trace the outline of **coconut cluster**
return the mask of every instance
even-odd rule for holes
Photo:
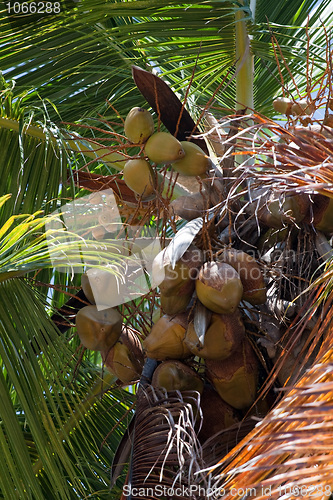
[[[243,410],[249,407],[255,399],[258,379],[258,361],[246,336],[240,305],[241,300],[257,305],[266,302],[266,290],[262,272],[256,260],[244,252],[231,248],[225,248],[218,252],[214,261],[205,261],[203,252],[192,243],[175,265],[163,262],[162,270],[160,260],[155,259],[153,266],[153,277],[158,283],[163,314],[153,325],[148,336],[141,342],[138,332],[124,325],[122,317],[116,308],[109,307],[98,309],[89,278],[105,280],[107,272],[98,269],[91,277],[84,273],[81,279],[81,285],[86,298],[91,304],[81,308],[76,317],[77,332],[83,346],[88,349],[100,351],[104,366],[124,384],[132,384],[140,378],[145,356],[160,361],[152,382],[154,386],[168,390],[196,391],[203,395],[208,382],[214,387],[217,395],[222,399],[227,420],[238,410]],[[196,315],[199,310],[207,317],[204,335],[198,337]],[[201,375],[192,367],[200,361]]]
[[[266,289],[261,268],[254,258],[242,251],[227,247],[217,254],[216,260],[204,262],[203,253],[193,244],[173,266],[169,263],[164,264],[164,277],[161,272],[159,260],[153,267],[153,275],[160,277],[159,285],[162,309],[164,314],[153,326],[150,333],[143,341],[143,346],[146,356],[161,361],[160,369],[163,373],[163,377],[154,377],[155,386],[181,390],[180,382],[170,384],[176,370],[181,380],[184,367],[178,372],[179,367],[191,365],[195,359],[202,359],[206,370],[201,379],[211,382],[223,402],[226,414],[233,415],[233,410],[243,410],[249,407],[255,399],[257,388],[259,368],[257,358],[246,336],[240,306],[242,299],[253,305],[263,304],[266,300]],[[195,319],[198,308],[208,318],[203,336],[198,336]],[[186,389],[198,390],[197,374],[193,371],[193,385],[186,383]]]
[[[205,176],[210,166],[210,159],[199,146],[188,141],[178,141],[174,136],[167,132],[161,131],[155,131],[154,121],[153,117],[149,111],[140,107],[135,107],[130,110],[125,120],[124,127],[125,135],[130,143],[140,146],[141,152],[137,157],[129,159],[126,163],[123,170],[123,177],[126,184],[135,194],[145,199],[150,199],[158,189],[157,174],[159,166],[171,165],[174,170],[186,176]]]
[[[123,319],[119,312],[114,308],[110,307],[106,308],[98,308],[96,304],[90,281],[92,279],[107,279],[106,274],[110,279],[110,273],[99,270],[92,276],[88,276],[85,272],[81,278],[81,287],[87,299],[92,304],[85,306],[79,310],[76,316],[76,325],[77,333],[83,346],[88,349],[96,351],[100,351],[104,365],[107,369],[119,379],[122,384],[130,384],[138,380],[141,374],[144,362],[144,357],[141,343],[138,333],[134,330],[123,324]]]
[[[148,335],[141,341],[139,332],[124,326],[123,319],[117,309],[108,307],[98,310],[91,285],[99,283],[105,294],[112,293],[112,286],[108,284],[112,278],[106,271],[98,270],[82,275],[81,286],[89,304],[77,313],[76,324],[77,332],[82,344],[88,349],[100,351],[104,366],[125,385],[133,383],[140,379],[145,357],[158,360],[158,366],[153,376],[152,385],[170,391],[195,391],[201,395],[204,401],[217,401],[224,416],[220,425],[227,426],[238,421],[239,412],[250,407],[256,396],[259,367],[255,353],[246,337],[241,305],[242,300],[254,305],[263,304],[266,300],[266,289],[261,269],[256,260],[243,251],[224,247],[211,259],[207,260],[199,248],[192,243],[175,264],[155,260],[153,264],[153,282],[158,286],[162,315],[154,323]],[[158,187],[158,168],[168,165],[183,175],[202,177],[203,190],[199,193],[174,201],[171,207],[177,215],[190,219],[203,214],[207,206],[213,206],[220,202],[221,193],[218,179],[213,185],[205,178],[211,165],[209,157],[195,144],[189,141],[179,141],[169,133],[155,130],[153,115],[145,109],[137,107],[128,112],[124,125],[124,133],[130,144],[141,147],[139,154],[126,162],[123,171],[124,182],[140,198],[147,201],[154,196]],[[107,232],[110,222],[105,209],[99,223]],[[198,315],[203,314],[205,326],[198,331]],[[210,403],[203,408],[208,420]],[[194,195],[197,205],[193,211]],[[95,202],[96,192],[90,202]]]

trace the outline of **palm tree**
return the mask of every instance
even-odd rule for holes
[[[124,477],[120,477],[110,493],[110,466],[121,438],[130,427],[135,405],[134,390],[120,388],[112,375],[103,370],[99,352],[83,350],[72,326],[78,305],[87,303],[80,290],[81,273],[59,270],[60,262],[50,252],[42,229],[48,216],[67,203],[88,193],[77,180],[76,172],[89,171],[88,189],[95,177],[107,176],[125,192],[118,175],[123,159],[117,134],[123,134],[122,119],[133,106],[145,105],[145,100],[132,79],[131,68],[135,65],[163,76],[187,107],[195,122],[206,107],[219,119],[245,106],[271,118],[275,114],[272,103],[275,96],[291,93],[294,99],[315,92],[315,84],[326,70],[325,46],[332,15],[329,1],[253,2],[196,0],[188,4],[164,0],[108,2],[94,0],[61,3],[61,12],[40,17],[8,17],[5,4],[1,11],[2,41],[0,55],[2,76],[0,131],[2,181],[0,185],[1,220],[0,329],[1,333],[0,354],[1,425],[0,492],[2,498],[119,498]],[[122,307],[121,312],[144,334],[148,332],[152,313],[147,303],[139,300]],[[225,473],[247,458],[245,445],[238,459],[235,451],[224,460]],[[189,192],[178,182],[173,193],[175,197]],[[174,228],[168,224],[162,228],[165,237],[172,237]],[[239,487],[263,480],[254,476],[248,484],[242,475]],[[269,422],[267,432],[276,432],[279,422]],[[307,69],[311,63],[313,87],[309,86]],[[315,380],[317,372],[309,374],[309,384]],[[186,224],[181,220],[176,229],[180,229]],[[258,457],[264,450],[255,448]],[[225,476],[232,486],[233,477]]]

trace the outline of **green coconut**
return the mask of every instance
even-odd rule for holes
[[[133,107],[130,111],[126,117],[124,127],[124,131],[126,136],[130,142],[137,144],[141,144],[145,143],[150,136],[154,133],[154,121],[152,115],[146,109],[139,107]]]
[[[125,182],[127,186],[140,196],[147,197],[154,193],[155,185],[155,175],[153,170],[149,162],[144,159],[132,159],[127,161],[124,167],[123,172],[123,177]]]
[[[157,164],[161,163],[164,164],[172,163],[184,157],[185,153],[183,148],[180,142],[172,135],[166,132],[155,132],[146,142],[144,150],[150,161]]]
[[[176,171],[183,175],[188,176],[200,176],[205,175],[211,164],[210,158],[206,155],[202,149],[193,142],[185,141],[180,142],[185,153],[185,156],[181,159],[176,161],[172,164],[172,168]]]

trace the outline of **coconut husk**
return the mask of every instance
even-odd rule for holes
[[[248,340],[246,338],[239,348],[228,358],[222,361],[210,360],[206,360],[206,373],[207,377],[211,382],[222,399],[233,407],[240,410],[250,407],[254,401],[256,396],[258,379],[259,367],[257,358]]]
[[[122,318],[118,311],[112,308],[98,310],[96,305],[88,305],[79,310],[76,316],[76,328],[82,344],[88,349],[101,351],[109,349],[117,342],[121,334]]]
[[[267,298],[266,293],[266,287],[262,271],[256,260],[251,256],[241,250],[237,250],[233,248],[226,248],[220,253],[218,259],[232,266],[239,274],[243,287],[243,292],[242,299],[247,301],[253,305],[257,305],[265,303]]]
[[[213,313],[210,324],[207,329],[204,338],[204,343],[201,345],[194,327],[194,322],[190,322],[186,332],[185,343],[190,349],[193,355],[206,359],[222,360],[227,358],[237,350],[244,338],[245,332],[245,328],[238,309],[233,314],[227,315],[221,315]]]
[[[196,281],[196,292],[199,299],[207,308],[216,313],[221,314],[232,314],[238,306],[243,294],[243,287],[239,275],[231,265],[219,262],[207,262],[202,267]]]
[[[187,314],[183,313],[174,316],[164,315],[154,324],[149,335],[144,339],[143,344],[144,350],[148,358],[160,360],[185,358],[191,355],[191,352],[184,342],[186,330],[188,325]]]

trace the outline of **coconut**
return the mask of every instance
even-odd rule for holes
[[[184,219],[189,221],[195,219],[193,218],[202,217],[206,209],[210,207],[208,196],[204,193],[199,192],[194,194],[181,196],[171,202],[170,207],[173,210],[174,214]]]
[[[117,342],[121,334],[122,318],[118,311],[112,308],[98,310],[96,305],[88,305],[79,310],[76,316],[76,326],[78,334],[82,344],[88,349],[101,351],[109,349]]]
[[[333,199],[320,194],[316,194],[311,197],[312,198],[309,212],[308,213],[304,220],[306,222],[313,225],[317,229],[325,233],[333,233]]]
[[[162,295],[166,297],[175,296],[192,295],[195,287],[195,281],[203,261],[203,253],[194,245],[190,245],[190,246],[179,260],[178,260],[173,268],[170,263],[164,266],[164,262],[157,258],[153,261],[152,272],[153,282],[159,286]]]
[[[202,394],[204,383],[200,377],[192,368],[177,360],[171,360],[167,361],[163,361],[155,370],[152,380],[152,384],[154,387],[166,389],[168,392],[177,390],[182,391],[197,391]]]
[[[135,332],[124,328],[119,339],[111,349],[101,352],[103,362],[106,368],[112,373],[124,384],[128,384],[137,380],[140,378],[144,362],[144,358],[140,340]]]
[[[228,315],[216,314],[212,315],[211,321],[205,334],[203,345],[200,342],[194,327],[194,323],[190,322],[186,332],[185,343],[194,355],[206,359],[222,360],[228,358],[231,354],[237,350],[244,338],[245,332],[245,328],[238,309],[232,314]]]
[[[306,99],[303,99],[299,101],[292,104],[292,106],[291,111],[293,115],[299,115],[301,116],[306,114],[307,115],[311,115],[315,110],[315,106],[313,103],[309,103]]]
[[[91,287],[89,278],[87,273],[83,273],[81,277],[81,286],[86,298],[91,304],[95,304],[95,301],[93,292]]]
[[[128,291],[126,288],[126,284],[122,276],[115,274],[110,271],[96,268],[91,268],[83,276],[83,281],[81,280],[81,285],[86,296],[91,303],[96,304],[101,307],[105,307],[106,308],[121,303],[121,300],[116,300],[117,297],[124,298],[128,296]]]
[[[142,144],[146,142],[149,137],[153,134],[154,130],[154,121],[152,115],[146,109],[139,107],[133,107],[130,111],[126,117],[124,127],[124,131],[126,136],[130,142],[137,144]]]
[[[257,358],[249,342],[245,339],[238,349],[228,358],[224,360],[206,360],[206,372],[207,378],[211,381],[221,398],[234,408],[242,410],[249,407],[255,400],[257,388],[259,367]]]
[[[166,164],[171,163],[184,157],[185,153],[183,148],[180,142],[172,135],[166,132],[155,132],[148,140],[145,146],[144,150],[150,161],[157,164],[160,163]]]
[[[274,110],[281,114],[290,115],[293,102],[292,100],[284,97],[278,97],[280,98],[276,98],[273,102],[273,106]]]
[[[148,358],[151,358],[160,360],[185,358],[191,355],[191,352],[184,342],[185,335],[187,327],[187,314],[182,313],[174,316],[164,315],[154,324],[149,335],[144,339],[143,344],[144,350]]]
[[[188,176],[200,176],[205,175],[211,164],[210,158],[206,155],[202,149],[194,143],[187,141],[180,141],[181,145],[186,155],[181,159],[176,161],[172,164],[172,168],[176,171],[183,175]]]
[[[201,267],[196,284],[196,292],[200,302],[213,312],[220,314],[231,314],[235,311],[242,297],[243,291],[243,287],[239,275],[231,265],[219,262],[207,262]]]
[[[123,171],[123,177],[125,182],[127,186],[131,189],[137,194],[141,196],[146,197],[150,196],[154,191],[156,182],[155,181],[155,175],[153,170],[149,162],[144,159],[133,159],[126,162]]]
[[[264,196],[258,209],[256,201],[253,205],[253,209],[256,213],[260,221],[270,227],[281,229],[287,224],[295,223],[298,224],[304,219],[308,211],[309,205],[310,203],[308,195],[304,194],[289,195],[284,197],[284,199],[276,199],[273,193],[272,193],[268,200]]]
[[[258,305],[266,302],[266,288],[262,272],[258,264],[255,259],[243,251],[230,248],[225,250],[218,256],[222,261],[232,266],[239,274],[243,287],[243,292],[242,299],[247,301],[253,305]]]
[[[166,296],[162,294],[160,296],[161,309],[162,308],[164,314],[170,315],[174,315],[185,311],[192,297],[192,294],[186,295],[176,295]]]

